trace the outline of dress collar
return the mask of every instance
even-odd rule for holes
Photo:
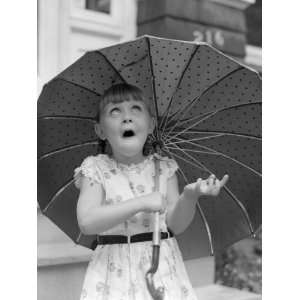
[[[116,162],[115,159],[112,158],[106,154],[99,154],[98,157],[102,156],[101,157],[105,162],[107,166],[110,170],[114,169],[118,169],[122,171],[128,171],[139,170],[139,171],[143,169],[152,161],[154,156],[156,156],[156,154],[154,155],[152,154],[146,157],[145,158],[142,162],[138,163],[133,163],[129,164],[121,163]]]

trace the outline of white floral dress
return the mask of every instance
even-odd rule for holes
[[[122,300],[153,300],[146,287],[145,274],[150,268],[152,256],[152,241],[124,244],[98,245],[93,254],[86,273],[80,300],[101,300],[105,299]],[[110,205],[152,192],[154,185],[154,162],[153,155],[148,156],[142,163],[133,165],[118,164],[107,155],[99,154],[100,155],[87,157],[79,168],[75,168],[75,184],[79,189],[83,175],[95,182],[102,184],[106,196],[104,205]],[[183,299],[196,300],[197,298],[189,280],[176,239],[172,238],[161,240],[159,267],[154,276],[155,287],[164,287],[164,300],[178,300]],[[151,214],[140,212],[128,220],[100,234],[114,235],[132,235],[145,232],[149,232],[153,230]],[[178,167],[175,161],[168,158],[156,155],[160,161],[160,192],[165,196],[167,179],[172,176]],[[168,231],[163,213],[160,217],[161,231]]]

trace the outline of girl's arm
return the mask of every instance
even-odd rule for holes
[[[93,183],[87,178],[83,176],[81,183],[80,193],[77,205],[77,215],[78,223],[82,233],[89,235],[95,234],[99,234],[125,221],[140,211],[152,212],[162,210],[164,205],[161,195],[158,193],[152,193],[148,195],[130,199],[124,202],[113,205],[106,206],[102,205],[105,198],[105,193],[101,184]]]
[[[194,217],[197,198],[191,195],[186,195],[183,193],[179,195],[177,175],[175,174],[167,181],[167,217],[166,221],[168,226],[174,234],[178,234],[182,232],[189,226],[192,221]]]
[[[167,223],[171,230],[176,234],[183,232],[190,224],[194,217],[196,204],[199,197],[204,196],[212,196],[216,197],[219,193],[221,188],[225,185],[229,178],[228,174],[223,176],[222,180],[218,180],[213,174],[209,176],[205,181],[199,178],[196,182],[186,185],[182,194],[179,197],[178,184],[176,173],[168,180],[167,187],[167,201],[168,205],[167,212]]]

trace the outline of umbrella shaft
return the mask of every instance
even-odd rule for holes
[[[160,233],[159,215],[159,212],[155,212],[154,215],[154,220],[153,224],[154,222],[153,235],[153,245],[160,245],[161,234]]]

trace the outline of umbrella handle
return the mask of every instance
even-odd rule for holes
[[[160,238],[161,240],[159,225],[159,212],[155,212],[154,215],[154,225],[153,236],[152,263],[150,269],[147,271],[145,276],[148,290],[154,300],[163,300],[164,296],[164,288],[162,287],[155,288],[154,283],[153,277],[156,272],[158,268],[159,263],[160,245]]]
[[[164,297],[164,288],[161,287],[155,288],[154,283],[153,277],[156,272],[158,268],[159,262],[160,246],[160,242],[161,236],[160,231],[159,212],[155,212],[154,215],[153,240],[152,263],[150,269],[147,271],[145,276],[148,290],[154,300],[162,300]],[[156,191],[159,191],[159,160],[155,158],[155,170],[154,187]]]
[[[147,271],[146,276],[146,281],[148,290],[154,300],[163,300],[164,296],[164,288],[161,287],[155,288],[153,278],[154,274],[157,270],[159,262],[160,245],[153,245],[152,259],[152,263],[151,268]]]

